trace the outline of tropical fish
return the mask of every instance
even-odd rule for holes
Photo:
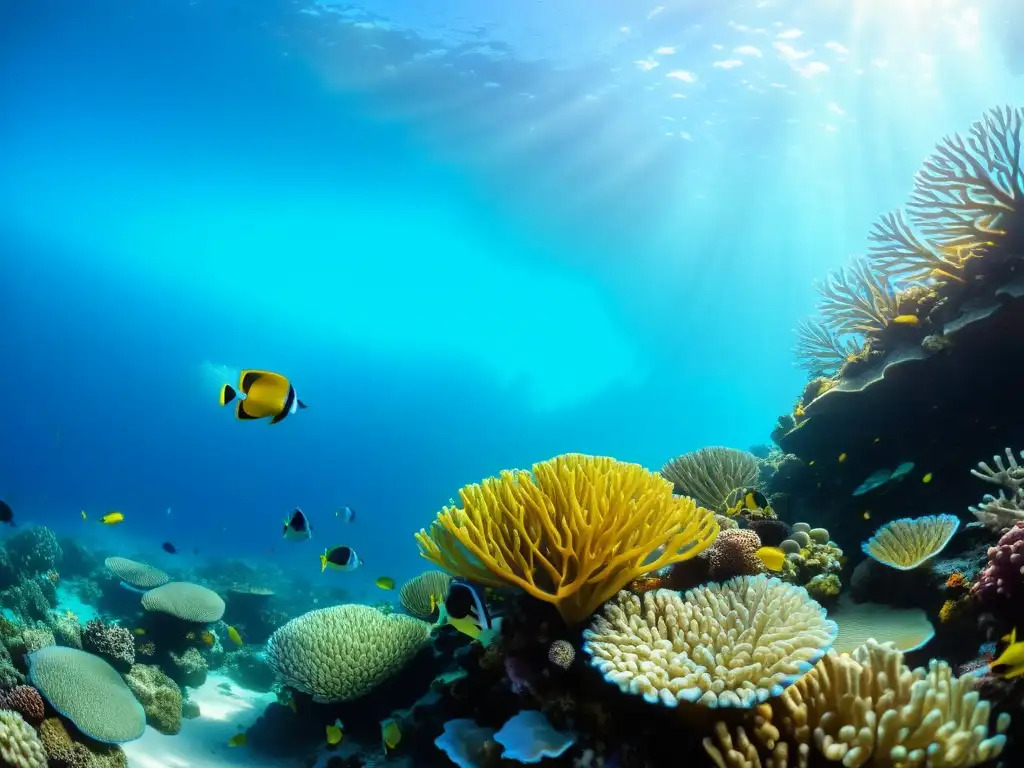
[[[871,511],[869,510],[865,510],[862,515],[863,520],[870,520],[871,518]]]
[[[283,538],[290,541],[302,541],[311,538],[312,528],[308,520],[300,508],[296,508],[292,513],[290,517],[284,520],[283,533]]]
[[[201,640],[208,646],[212,646],[215,642],[215,637],[211,631],[205,631],[201,636]]]
[[[847,456],[848,455],[844,452],[839,455],[838,459],[838,463],[842,463],[846,460]]]
[[[902,315],[897,315],[892,319],[892,323],[899,325],[903,325],[914,326],[919,325],[920,321],[916,315],[908,314],[900,314]]]
[[[387,754],[388,750],[392,750],[396,748],[401,741],[402,735],[400,728],[396,720],[389,718],[381,721],[381,729],[382,739],[384,746],[384,753]]]
[[[164,551],[171,554],[175,554],[177,551],[175,546],[170,542],[165,542],[160,546]]]
[[[356,513],[351,507],[346,505],[341,509],[336,511],[335,515],[339,517],[346,523],[351,523],[355,521],[356,517]]]
[[[395,587],[395,583],[394,579],[390,577],[383,576],[377,578],[375,582],[376,586],[384,590],[393,590]]]
[[[851,496],[859,496],[864,494],[889,482],[892,476],[891,472],[886,469],[880,469],[873,472],[852,492]]]
[[[236,418],[243,420],[253,420],[271,417],[271,424],[276,424],[288,416],[307,407],[297,396],[294,388],[286,377],[269,371],[253,370],[243,370],[240,375],[237,390],[226,383],[221,389],[219,400],[221,407],[236,400]]]
[[[352,548],[345,546],[337,546],[325,550],[320,557],[321,567],[321,572],[323,572],[328,568],[335,570],[348,572],[357,569],[362,563],[358,555]]]
[[[123,513],[117,511],[113,511],[103,516],[100,520],[101,523],[107,525],[115,525],[121,523],[125,519]]]
[[[470,583],[460,580],[454,580],[450,586],[448,594],[441,608],[438,624],[448,623],[464,634],[486,646],[500,634],[500,619],[493,619],[478,589]]]
[[[755,488],[737,488],[730,492],[726,499],[727,515],[734,516],[745,510],[749,511],[768,508],[768,502],[764,494]]]
[[[87,521],[87,514],[85,510],[83,509],[80,514],[83,521]]]
[[[147,630],[143,628],[135,628],[133,631],[136,636],[141,636],[146,634]]]
[[[13,520],[14,514],[12,508],[4,501],[0,499],[0,523],[10,524],[12,527],[16,525]]]
[[[1014,678],[1024,675],[1024,641],[1018,642],[1016,638],[1016,627],[1014,627],[1010,634],[1001,639],[1009,644],[999,656],[989,663],[989,667],[1006,666],[1010,668],[1003,676],[1007,678]]]
[[[778,547],[761,547],[754,553],[761,561],[766,568],[775,572],[781,571],[786,559],[786,553]]]
[[[340,719],[336,719],[334,723],[326,726],[326,740],[328,745],[335,746],[340,743],[343,737],[343,726]]]
[[[247,737],[245,733],[240,733],[231,737],[228,741],[228,746],[233,748],[236,747],[244,747],[247,741]]]
[[[234,626],[229,625],[227,628],[228,637],[234,644],[238,646],[242,646],[243,642],[242,638],[240,634]]]
[[[927,484],[931,482],[933,478],[933,474],[929,472],[925,474],[922,478],[922,483]]]
[[[915,465],[914,462],[903,462],[892,472],[890,480],[899,480],[910,473],[914,469]]]

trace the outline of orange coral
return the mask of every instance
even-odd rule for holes
[[[628,590],[637,594],[641,595],[649,591],[668,587],[668,579],[658,576],[650,576],[648,577],[642,577],[634,580],[627,586]]]
[[[961,589],[969,587],[969,583],[961,572],[953,572],[947,579],[945,583],[945,587],[952,589]]]

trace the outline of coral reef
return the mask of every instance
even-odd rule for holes
[[[219,595],[206,587],[188,582],[168,582],[145,593],[141,600],[143,608],[148,611],[164,614],[186,622],[204,624],[219,621],[224,615],[226,604]]]
[[[421,530],[416,538],[423,556],[449,572],[491,587],[517,586],[538,599],[554,604],[568,625],[580,624],[620,589],[643,574],[695,556],[709,545],[719,530],[712,511],[697,507],[691,499],[673,496],[670,483],[641,467],[607,458],[570,454],[533,465],[532,471],[507,472],[459,490],[463,508],[445,507],[428,532]]]
[[[45,526],[30,526],[19,529],[5,540],[4,549],[12,567],[23,576],[32,576],[57,570],[62,560],[63,553],[54,532]]]
[[[146,590],[165,585],[169,580],[169,576],[162,571],[148,564],[122,557],[109,557],[104,560],[105,567],[120,580],[126,584],[137,589]]]
[[[181,727],[183,700],[181,691],[177,684],[155,666],[136,663],[125,676],[125,681],[144,709],[147,723],[162,733],[172,735],[178,733]]]
[[[169,652],[165,670],[174,681],[180,685],[198,689],[206,680],[208,673],[208,665],[204,657],[197,648],[191,647],[180,653],[173,651]]]
[[[0,710],[0,761],[11,768],[47,768],[47,755],[34,729],[17,712]]]
[[[1003,533],[1017,523],[1024,521],[1024,468],[1019,466],[1011,449],[1006,448],[1005,453],[1007,461],[1005,466],[999,454],[993,456],[994,469],[984,461],[979,462],[976,469],[971,469],[971,475],[999,487],[998,495],[986,494],[979,503],[968,508],[982,524],[997,533]]]
[[[912,570],[938,555],[946,546],[958,530],[960,523],[958,518],[952,515],[945,514],[914,518],[903,518],[891,521],[878,529],[871,539],[862,545],[864,553],[878,562],[898,570]]]
[[[675,493],[692,498],[701,506],[721,514],[726,512],[728,496],[735,490],[753,485],[757,481],[759,468],[756,457],[748,452],[719,446],[700,449],[677,457],[669,461],[661,470],[661,474],[673,484]]]
[[[452,577],[443,571],[428,571],[405,582],[400,589],[400,601],[404,610],[411,615],[423,620],[433,620],[437,615],[437,607],[443,604],[447,597]]]
[[[997,544],[988,550],[988,564],[971,587],[971,595],[982,609],[997,614],[1005,620],[1007,624],[1015,626],[1024,618],[1024,521],[1017,523],[1000,538]]]
[[[52,765],[70,768],[127,768],[127,758],[120,746],[113,744],[106,744],[89,739],[59,717],[51,717],[44,720],[39,730],[39,738]]]
[[[43,721],[45,714],[45,707],[41,695],[34,687],[26,685],[18,685],[0,694],[0,710],[9,710],[19,713],[30,725],[38,725]]]
[[[259,691],[266,691],[272,688],[276,679],[274,671],[262,653],[256,651],[250,648],[243,648],[228,654],[224,669],[227,675],[240,685],[250,690]]]
[[[133,635],[126,628],[111,624],[105,624],[101,619],[93,619],[87,623],[82,634],[81,646],[84,650],[101,657],[120,671],[127,672],[135,662],[135,647]]]

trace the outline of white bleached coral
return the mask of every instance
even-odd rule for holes
[[[431,625],[409,616],[383,613],[369,606],[350,604],[311,611],[290,621],[272,635],[266,646],[266,659],[281,682],[298,690],[311,694],[315,701],[326,703],[352,700],[365,694],[402,668],[430,638]]]
[[[0,763],[11,768],[46,768],[48,762],[44,748],[35,731],[23,718],[19,713],[8,710],[0,710]]]
[[[827,620],[824,609],[803,589],[763,575],[738,577],[721,584],[709,584],[681,593],[661,589],[639,596],[623,591],[605,605],[584,634],[584,649],[592,656],[591,664],[625,692],[641,695],[648,701],[674,707],[679,701],[694,702],[710,707],[751,707],[777,695],[811,669],[830,647],[838,631],[834,622]]]
[[[808,765],[817,755],[845,768],[859,768],[870,764],[874,768],[967,768],[996,758],[1005,746],[1009,715],[1000,715],[994,736],[989,734],[990,703],[979,698],[974,675],[955,678],[946,662],[932,660],[928,669],[910,669],[903,665],[903,655],[891,645],[869,641],[849,655],[830,652],[816,667],[769,705],[760,706],[752,721],[731,731],[725,723],[717,724],[714,739],[704,739],[705,748],[718,768],[754,768],[765,764],[779,767]]]

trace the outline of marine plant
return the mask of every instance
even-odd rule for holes
[[[421,555],[448,572],[490,587],[517,587],[535,598],[555,605],[567,625],[579,624],[632,580],[670,564],[693,558],[711,544],[719,530],[713,513],[686,497],[673,496],[671,483],[640,466],[603,457],[569,454],[533,465],[532,471],[509,471],[459,490],[463,507],[445,506],[429,529],[416,534]]]

